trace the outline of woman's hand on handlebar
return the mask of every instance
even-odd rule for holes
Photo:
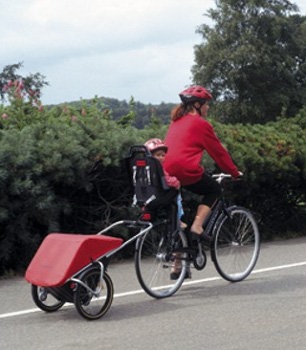
[[[239,170],[239,175],[238,177],[234,177],[229,174],[221,173],[217,174],[213,174],[212,177],[219,183],[220,183],[226,178],[235,180],[239,180],[243,177],[243,173],[240,171]]]

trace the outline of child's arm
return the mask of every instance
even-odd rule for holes
[[[167,184],[168,184],[168,186],[176,188],[174,189],[179,189],[180,187],[180,182],[176,177],[172,176],[170,176],[168,172],[164,170],[165,179]]]

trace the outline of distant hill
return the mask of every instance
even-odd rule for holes
[[[171,103],[151,104],[144,104],[140,102],[132,101],[132,105],[136,114],[135,122],[132,124],[139,129],[143,128],[150,123],[151,118],[155,117],[161,120],[164,124],[168,124],[170,119],[170,113],[175,104]],[[130,103],[126,101],[120,101],[116,99],[112,98],[98,97],[90,100],[74,101],[64,104],[69,104],[77,108],[81,108],[84,103],[89,104],[93,103],[94,100],[98,107],[102,110],[108,109],[112,111],[113,120],[117,120],[124,116],[128,114],[132,108]]]

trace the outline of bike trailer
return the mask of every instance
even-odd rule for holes
[[[28,282],[34,285],[44,287],[55,287],[63,285],[67,280],[94,261],[103,257],[103,255],[121,246],[123,239],[100,235],[67,234],[63,233],[50,233],[44,240],[32,260],[27,269],[25,277]]]

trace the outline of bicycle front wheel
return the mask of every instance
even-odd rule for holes
[[[167,234],[167,227],[164,223],[154,227],[143,236],[138,239],[136,243],[135,263],[136,273],[139,283],[147,294],[157,299],[171,296],[180,288],[185,278],[188,273],[187,268],[187,251],[186,253],[187,242],[186,237],[182,231],[180,230],[171,234]]]
[[[244,208],[238,207],[228,208],[228,213],[221,215],[216,224],[213,236],[214,238],[211,249],[212,258],[216,268],[221,277],[231,282],[236,282],[241,281],[247,277],[252,271],[257,261],[260,249],[260,234],[255,220],[252,214]]]

